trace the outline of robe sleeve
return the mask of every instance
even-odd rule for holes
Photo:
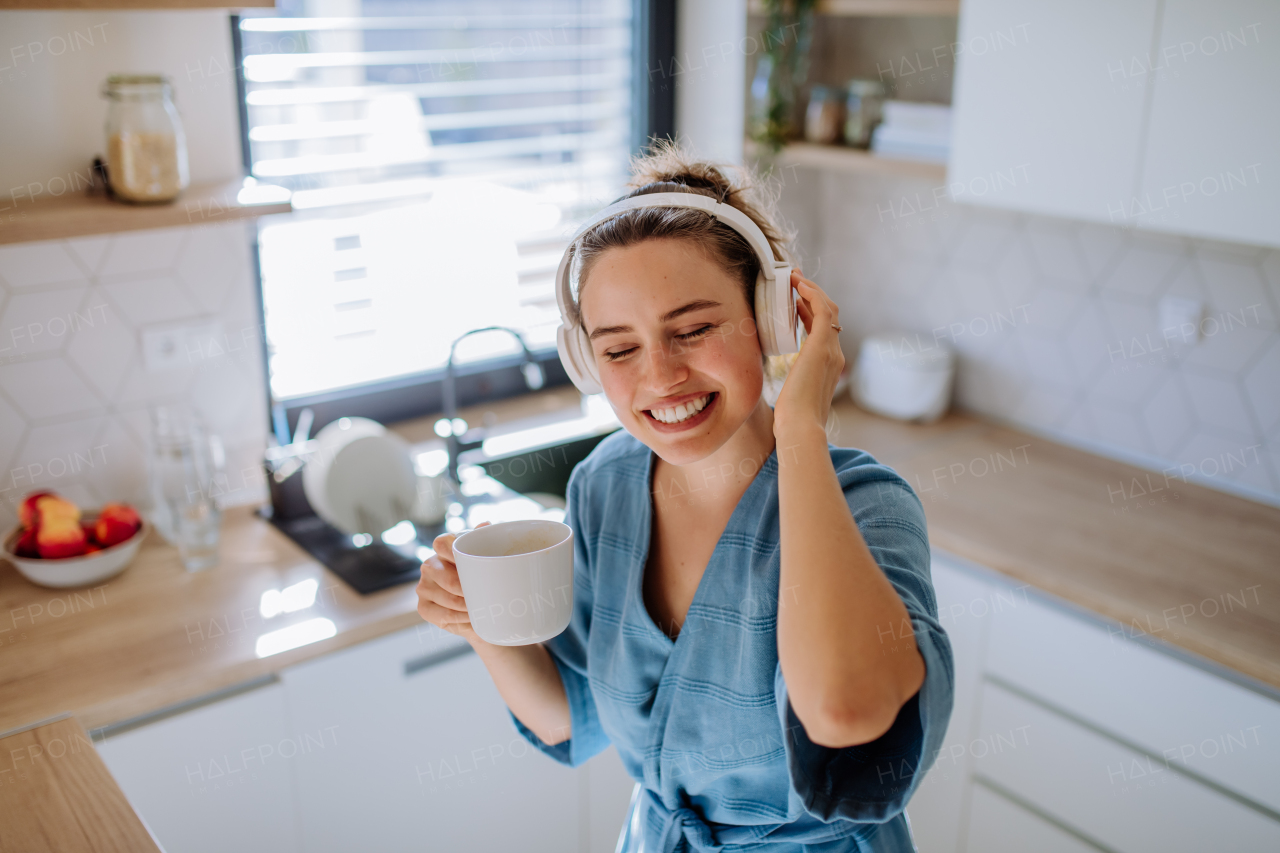
[[[923,506],[908,484],[885,466],[863,464],[859,470],[836,471],[858,527],[872,555],[901,598],[909,615],[909,624],[878,627],[885,653],[892,654],[903,647],[903,640],[913,635],[927,670],[921,690],[904,704],[890,729],[876,741],[844,748],[832,748],[812,743],[795,713],[778,663],[775,674],[775,690],[789,772],[796,793],[807,811],[827,822],[838,818],[882,824],[901,813],[941,749],[953,704],[954,667],[950,641],[938,621],[936,599],[931,581],[930,556]]]
[[[560,763],[572,767],[577,767],[609,747],[611,742],[602,729],[587,673],[588,640],[593,602],[593,585],[586,543],[587,532],[582,523],[585,508],[583,500],[584,488],[580,474],[584,469],[579,465],[571,474],[567,489],[565,522],[571,526],[574,538],[574,565],[573,610],[569,625],[561,634],[543,642],[558,670],[567,696],[571,718],[571,737],[559,743],[548,745],[518,719],[508,707],[508,713],[518,732],[534,746]]]

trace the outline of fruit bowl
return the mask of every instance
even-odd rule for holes
[[[149,523],[143,518],[138,529],[130,538],[89,554],[54,559],[21,557],[14,553],[15,544],[24,531],[21,525],[10,531],[0,546],[0,556],[9,561],[31,582],[45,587],[62,588],[83,586],[107,579],[120,573],[131,563],[150,528]]]

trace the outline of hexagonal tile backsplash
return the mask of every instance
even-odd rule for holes
[[[777,174],[782,212],[797,230],[802,269],[840,304],[844,351],[851,361],[863,336],[900,330],[953,344],[958,356],[957,405],[1044,436],[1158,471],[1172,467],[1203,484],[1271,503],[1280,501],[1280,252],[1258,247],[1155,234],[935,200],[946,192],[924,180],[784,166]],[[1157,305],[1165,294],[1204,302],[1200,341],[1188,346],[1177,329],[1164,335]]]
[[[227,223],[0,246],[0,530],[16,523],[15,503],[31,489],[54,488],[89,509],[117,499],[147,507],[146,451],[150,437],[150,405],[187,401],[201,412],[226,449],[226,479],[221,485],[228,504],[260,501],[266,494],[259,467],[268,421],[259,321],[253,305],[257,276],[251,265],[254,223]],[[215,322],[218,334],[202,338],[166,370],[147,370],[141,349],[142,332],[151,327]]]

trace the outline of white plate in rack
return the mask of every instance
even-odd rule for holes
[[[417,498],[417,477],[408,443],[379,423],[368,418],[350,417],[336,420],[326,425],[316,436],[317,448],[308,458],[302,471],[304,493],[318,516],[346,534],[368,533],[376,537],[410,516]]]

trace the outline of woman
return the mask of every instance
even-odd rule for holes
[[[600,443],[569,477],[566,519],[575,532],[574,615],[567,630],[542,644],[510,647],[487,645],[471,629],[452,557],[452,534],[438,537],[418,588],[422,618],[467,639],[484,661],[521,735],[558,762],[576,767],[612,744],[644,795],[634,802],[627,848],[632,853],[720,850],[796,853],[915,850],[903,809],[940,748],[953,701],[950,644],[938,623],[923,508],[907,482],[864,452],[831,446],[825,432],[833,390],[845,362],[838,343],[839,307],[814,283],[793,270],[791,282],[807,335],[772,409],[762,394],[765,366],[752,312],[759,260],[741,235],[702,210],[651,206],[607,219],[581,237],[574,321],[588,331],[603,391],[624,427]],[[662,144],[633,165],[632,193],[695,191],[726,201],[756,221],[781,261],[788,253],[764,205],[712,164],[692,161],[673,144]]]

